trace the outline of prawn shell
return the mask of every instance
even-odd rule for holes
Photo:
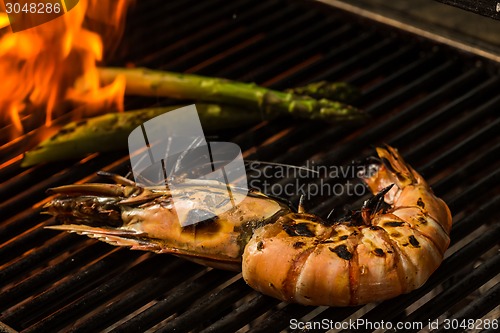
[[[421,184],[419,185],[413,185],[407,186],[401,189],[400,194],[393,205],[399,209],[406,207],[416,207],[420,209],[420,212],[414,211],[415,215],[413,216],[419,216],[424,215],[431,218],[442,226],[442,231],[448,235],[451,229],[452,221],[451,213],[445,202],[441,199],[435,196],[431,189],[425,184]],[[448,246],[449,240],[446,244],[446,249]]]
[[[351,285],[351,289],[355,290],[351,304],[363,304],[392,298],[408,291],[404,275],[399,268],[399,254],[383,229],[373,228],[362,228],[359,244],[356,249],[356,261],[351,263],[351,275],[355,272],[359,272],[356,285]]]
[[[305,262],[314,249],[314,243],[329,236],[329,229],[319,224],[307,221],[308,214],[301,220],[301,214],[290,214],[280,218],[276,223],[267,225],[257,229],[247,245],[243,254],[243,276],[246,282],[255,289],[263,293],[285,301],[292,302],[296,300],[294,287]],[[307,235],[290,235],[291,231],[287,229],[290,221],[295,221],[294,225],[300,224],[311,233]]]
[[[356,284],[357,277],[351,275],[351,262],[356,259],[355,249],[356,245],[355,236],[352,235],[352,230],[346,227],[341,225],[336,230],[329,228],[328,233],[331,236],[317,244],[313,241],[311,242],[314,247],[304,264],[294,287],[294,299],[298,302],[309,305],[322,304],[330,304],[336,306],[345,306],[352,305],[352,301],[353,295],[350,291],[350,287],[353,282]]]
[[[410,225],[393,214],[386,214],[375,217],[372,222],[372,226],[352,226],[341,224],[330,227],[324,226],[319,223],[307,223],[307,216],[301,218],[299,214],[290,214],[281,218],[277,223],[265,226],[255,231],[243,254],[243,277],[250,286],[260,292],[287,302],[296,302],[306,305],[350,306],[385,300],[413,290],[421,286],[442,261],[442,255],[431,240]],[[286,219],[295,219],[295,224],[306,224],[312,234],[308,236],[291,236],[286,230]]]
[[[133,249],[150,251],[158,253],[171,253],[208,266],[239,271],[241,267],[241,256],[244,248],[254,229],[266,224],[275,222],[278,218],[291,212],[290,208],[283,203],[256,192],[244,193],[234,188],[231,197],[239,202],[236,206],[228,198],[228,188],[217,182],[207,181],[205,182],[192,182],[173,192],[161,186],[137,189],[132,197],[123,197],[123,185],[88,184],[59,188],[54,190],[65,195],[53,199],[45,208],[47,213],[57,216],[59,222],[64,222],[57,229],[86,235],[114,245],[131,247]],[[196,223],[188,223],[193,216],[200,221]],[[73,196],[67,197],[69,191]],[[82,191],[84,195],[78,196]]]
[[[408,291],[416,289],[423,285],[428,278],[440,264],[442,260],[442,255],[433,242],[419,231],[414,229],[407,223],[392,214],[386,214],[376,217],[372,222],[373,225],[382,227],[386,233],[386,237],[393,246],[396,251],[400,265],[399,270]]]

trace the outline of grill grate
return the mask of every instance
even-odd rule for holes
[[[2,165],[0,172],[0,282],[0,322],[22,332],[68,331],[85,332],[100,330],[116,332],[145,331],[169,332],[173,331],[232,332],[238,330],[256,332],[289,330],[290,319],[343,321],[349,318],[361,318],[374,322],[401,321],[426,323],[437,318],[498,318],[498,241],[500,234],[498,222],[499,143],[497,110],[500,104],[497,91],[499,66],[318,4],[298,1],[275,0],[262,2],[243,0],[227,3],[221,0],[179,1],[139,1],[130,16],[123,46],[115,57],[115,64],[124,65],[130,61],[138,65],[250,81],[280,89],[320,80],[344,80],[362,87],[363,95],[359,105],[373,116],[368,124],[356,127],[299,122],[288,119],[263,123],[239,133],[220,133],[240,145],[247,159],[301,165],[312,159],[322,165],[346,165],[371,153],[370,146],[385,142],[397,147],[411,164],[429,180],[437,195],[446,200],[454,215],[452,244],[442,265],[422,288],[380,304],[346,308],[317,308],[283,303],[257,293],[245,285],[239,274],[210,269],[167,255],[157,255],[117,248],[78,236],[45,230],[43,226],[54,221],[39,214],[47,188],[79,181],[96,181],[95,172],[101,170],[124,174],[128,171],[128,161],[124,153],[96,154],[82,160],[21,169],[18,161]],[[332,207],[360,203],[364,198],[336,196],[315,198],[306,204],[315,213],[326,215]],[[0,147],[2,162],[8,161],[25,148],[27,137]],[[126,107],[131,109],[170,101],[129,97]],[[0,129],[0,138],[5,138],[8,128]],[[330,179],[332,184],[346,179]],[[278,180],[284,185],[292,179]]]

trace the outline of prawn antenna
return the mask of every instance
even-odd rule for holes
[[[298,213],[305,213],[304,202],[304,197],[305,197],[303,193],[300,197],[298,207]]]
[[[102,177],[108,178],[114,181],[118,184],[126,186],[130,186],[137,187],[137,184],[133,181],[129,179],[126,177],[104,171],[98,171],[97,174],[98,175]]]
[[[335,210],[337,210],[334,208],[336,207],[332,208],[327,216],[326,220],[328,221],[331,217]]]

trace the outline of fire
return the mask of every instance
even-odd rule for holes
[[[0,83],[0,124],[8,122],[13,125],[15,136],[23,133],[22,119],[29,116],[39,120],[49,126],[55,116],[71,106],[85,105],[87,110],[123,110],[123,102],[125,86],[124,78],[119,78],[109,85],[101,86],[98,76],[97,63],[102,61],[104,49],[102,38],[97,32],[91,31],[87,26],[99,21],[101,29],[105,24],[107,28],[106,34],[113,33],[116,37],[122,29],[129,0],[104,1],[100,0],[81,0],[74,8],[58,18],[30,29],[12,33],[8,28],[4,28],[0,40],[0,72],[2,76]],[[0,12],[0,29],[9,24],[6,14]],[[91,21],[88,25],[86,19]]]

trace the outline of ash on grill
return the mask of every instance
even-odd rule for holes
[[[391,322],[421,323],[425,326],[436,319],[482,319],[482,330],[494,331],[485,325],[485,319],[497,319],[500,261],[498,250],[499,161],[498,110],[500,105],[498,65],[354,16],[332,8],[300,1],[273,0],[269,1],[176,0],[172,1],[139,1],[130,16],[124,43],[114,64],[123,65],[129,62],[142,66],[250,81],[280,89],[320,80],[343,80],[362,87],[363,95],[359,105],[373,116],[369,123],[357,127],[335,126],[320,123],[298,122],[288,119],[260,124],[253,128],[219,135],[240,145],[247,159],[302,165],[309,161],[324,165],[345,166],[371,152],[371,146],[385,142],[398,148],[408,162],[428,180],[438,196],[448,203],[454,216],[451,246],[442,265],[422,288],[383,303],[351,308],[315,308],[282,303],[249,289],[238,274],[205,268],[169,255],[156,255],[112,247],[90,239],[42,229],[55,222],[39,214],[47,188],[82,181],[97,181],[94,175],[99,169],[125,175],[129,167],[126,153],[95,154],[79,161],[62,162],[22,169],[18,160],[1,166],[0,241],[0,329],[28,332],[67,331],[175,331],[232,332],[237,330],[254,332],[297,331],[290,324],[295,321],[320,322],[325,319],[334,323],[360,318],[372,323]],[[312,198],[306,205],[315,213],[326,215],[334,207],[357,203],[365,198],[342,195]],[[27,135],[0,147],[2,163],[18,155],[31,136]],[[127,110],[170,101],[131,98],[125,101]],[[6,138],[9,128],[0,129],[0,136]],[[346,182],[341,178],[328,180],[332,184]],[[404,331],[419,331],[418,326]],[[298,197],[287,197],[294,203]]]

